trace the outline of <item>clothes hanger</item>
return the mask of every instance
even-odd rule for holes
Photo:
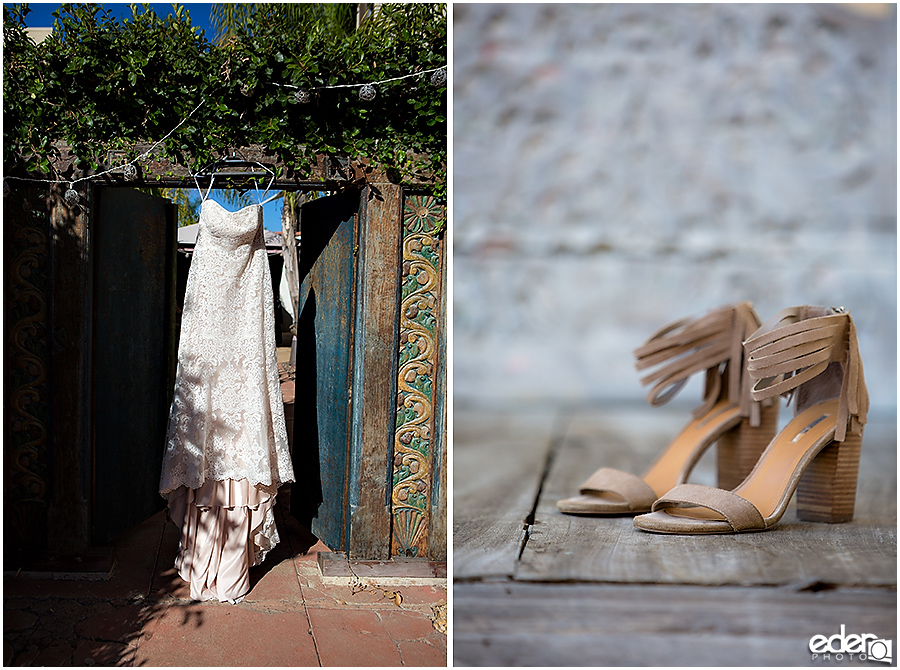
[[[244,179],[253,179],[261,206],[278,197],[278,193],[263,201],[262,197],[269,192],[276,178],[274,171],[269,167],[257,161],[246,161],[232,154],[232,156],[219,159],[208,165],[192,175],[203,200],[208,199],[217,176]],[[264,192],[260,193],[259,184],[259,179],[266,174],[270,177],[268,184]],[[209,187],[204,195],[197,177],[210,179]],[[250,168],[258,168],[264,171],[263,173],[249,169]]]

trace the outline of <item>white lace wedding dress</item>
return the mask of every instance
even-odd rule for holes
[[[181,530],[176,567],[181,577],[190,584],[192,599],[234,601],[249,592],[249,567],[259,564],[279,540],[272,510],[279,485],[294,480],[285,425],[283,403],[277,369],[271,277],[263,239],[262,206],[253,204],[234,213],[208,198],[201,205],[199,234],[190,266],[183,311],[174,396],[170,412],[160,491],[167,500],[171,518]]]

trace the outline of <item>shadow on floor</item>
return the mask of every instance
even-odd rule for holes
[[[174,600],[190,605],[189,587],[177,574],[173,566],[178,540],[176,526],[160,512],[119,538],[115,544],[116,561],[109,581],[59,581],[38,579],[8,578],[4,582],[4,666],[29,666],[96,665],[103,666],[134,665],[140,640],[149,626],[161,616],[172,611]],[[269,573],[298,555],[305,555],[319,540],[290,516],[285,499],[275,506],[276,522],[281,540],[262,565],[251,569],[251,593]],[[194,607],[180,607],[181,626],[195,629],[204,626],[205,610]]]

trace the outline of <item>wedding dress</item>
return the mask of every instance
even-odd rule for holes
[[[170,516],[181,531],[176,567],[180,576],[189,583],[193,600],[237,601],[249,591],[249,567],[259,564],[279,540],[272,511],[279,485],[294,481],[276,359],[273,290],[263,235],[263,206],[254,204],[233,213],[211,199],[202,200],[199,231],[186,285],[174,395],[170,412],[159,493],[168,501]]]

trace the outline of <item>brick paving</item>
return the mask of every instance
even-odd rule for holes
[[[321,577],[316,555],[327,548],[276,505],[282,541],[261,566],[251,570],[252,590],[239,605],[191,601],[188,587],[172,568],[177,547],[176,527],[165,519],[165,512],[157,514],[122,537],[115,548],[116,562],[109,581],[58,580],[12,577],[4,579],[4,666],[446,666],[446,585],[405,580],[386,588],[369,579],[358,582]],[[393,594],[400,592],[399,606]]]

